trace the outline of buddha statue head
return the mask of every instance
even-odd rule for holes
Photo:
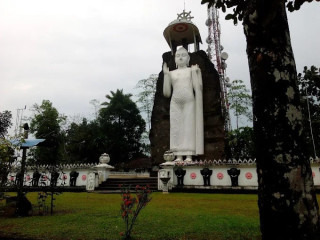
[[[189,65],[190,57],[187,50],[183,47],[181,47],[176,51],[175,56],[175,61],[177,68],[181,68],[188,67]]]

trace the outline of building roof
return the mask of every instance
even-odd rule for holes
[[[19,139],[15,139],[10,141],[13,145],[20,146],[22,147],[20,148],[29,148],[35,146],[36,146],[40,143],[45,141],[45,139],[26,139],[23,141],[22,141]]]

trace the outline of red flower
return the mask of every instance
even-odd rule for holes
[[[125,200],[125,205],[128,206],[133,203],[131,202],[133,201],[128,200]]]

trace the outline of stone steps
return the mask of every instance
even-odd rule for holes
[[[99,187],[95,188],[95,191],[120,191],[120,185],[125,186],[130,186],[133,191],[137,185],[142,186],[144,186],[149,185],[149,189],[152,191],[158,191],[158,181],[157,177],[149,177],[147,178],[110,178],[100,184]]]

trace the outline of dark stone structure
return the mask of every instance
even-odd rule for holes
[[[225,159],[225,143],[224,118],[222,114],[219,76],[213,64],[209,59],[204,51],[197,51],[199,52],[189,53],[190,57],[190,66],[193,65],[198,64],[202,72],[203,88],[203,101],[204,123],[204,155],[198,156],[198,159]],[[161,70],[158,80],[151,120],[150,140],[151,144],[151,156],[154,164],[160,164],[164,162],[163,155],[170,148],[170,118],[169,114],[170,104],[170,99],[163,96],[163,73]],[[176,69],[174,58],[171,54],[171,52],[163,53],[163,61],[167,63],[170,71]]]
[[[57,182],[60,174],[56,171],[52,171],[51,174],[50,186],[53,187],[57,186]]]
[[[227,170],[227,172],[231,179],[232,187],[237,187],[238,185],[238,177],[240,174],[240,169],[234,168],[230,168],[232,169]]]
[[[76,181],[79,175],[79,172],[77,172],[73,170],[73,171],[70,172],[70,186],[75,187],[76,185]]]
[[[210,178],[212,174],[213,171],[208,169],[209,168],[205,168],[201,170],[200,171],[201,175],[203,176],[204,186],[208,186],[212,185],[210,183]]]
[[[16,174],[15,185],[18,186],[19,186],[22,180],[23,183],[23,175],[21,171]]]
[[[37,170],[35,171],[34,171],[32,179],[32,186],[36,186],[36,188],[39,184],[39,180],[41,176],[41,175]]]
[[[177,176],[178,184],[176,185],[181,186],[185,185],[184,184],[183,181],[184,183],[184,177],[186,173],[186,170],[181,169],[183,168],[177,168],[179,169],[175,170],[175,175]]]

